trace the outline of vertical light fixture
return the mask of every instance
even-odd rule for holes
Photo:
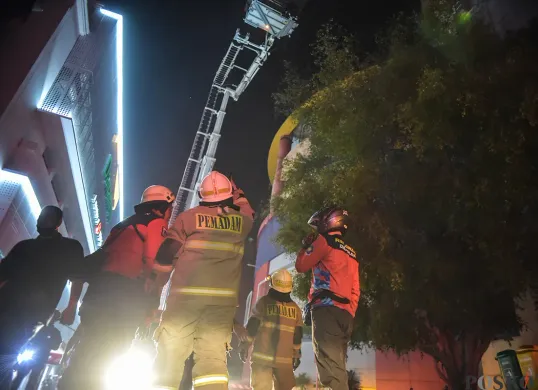
[[[123,134],[123,19],[122,15],[101,8],[100,11],[103,15],[113,18],[117,21],[116,28],[116,55],[117,77],[117,126],[118,140],[118,165],[120,193],[119,206],[120,220],[123,220],[124,216],[124,160],[123,147],[124,143]]]

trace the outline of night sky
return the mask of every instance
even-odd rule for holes
[[[124,15],[125,35],[124,44],[125,58],[124,62],[125,170],[125,208],[127,216],[139,199],[144,188],[152,184],[166,185],[174,191],[178,188],[214,75],[237,29],[244,33],[251,30],[243,21],[245,0],[162,0],[158,1],[126,0],[105,0],[106,8]],[[269,180],[267,176],[267,156],[271,141],[284,119],[275,114],[271,94],[277,89],[282,76],[282,60],[288,60],[303,68],[309,61],[310,44],[314,39],[317,28],[332,18],[357,35],[365,50],[374,50],[374,35],[382,29],[393,15],[400,11],[418,8],[419,0],[380,0],[376,1],[344,0],[310,0],[300,15],[299,26],[292,37],[276,42],[270,57],[238,102],[233,101],[229,104],[217,153],[216,169],[224,173],[231,172],[255,208],[269,196]]]

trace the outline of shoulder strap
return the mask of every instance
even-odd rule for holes
[[[132,224],[133,227],[138,236],[141,240],[143,242],[145,242],[145,240],[141,233],[139,231],[136,225],[137,224]]]
[[[145,242],[145,240],[140,232],[136,226],[136,223],[130,223],[121,227],[117,233],[112,237],[109,238],[111,239],[106,240],[104,244],[101,248],[105,248],[105,247],[110,245],[126,230],[129,226],[133,226],[134,229],[138,236],[141,240],[143,242]]]

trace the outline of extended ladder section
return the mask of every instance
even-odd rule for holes
[[[246,24],[264,30],[266,34],[264,43],[258,46],[250,41],[249,33],[242,37],[238,29],[218,69],[211,86],[209,94],[185,169],[177,195],[170,223],[171,227],[179,213],[196,206],[199,201],[197,192],[202,179],[212,170],[216,160],[215,157],[223,121],[226,113],[226,107],[231,96],[236,102],[268,58],[270,50],[276,38],[282,38],[290,35],[298,25],[297,18],[289,14],[283,2],[272,0],[247,0],[247,12],[244,20]],[[244,48],[253,52],[257,55],[248,68],[241,67],[236,64],[239,55]],[[170,287],[170,281],[162,290],[160,309],[164,311]],[[229,79],[232,70],[240,71],[243,75],[238,85],[234,85]]]
[[[202,116],[185,169],[178,192],[170,224],[173,224],[179,213],[197,205],[199,201],[198,190],[201,180],[213,169],[215,162],[215,156],[225,115],[228,102],[230,97],[237,101],[268,58],[270,50],[276,38],[281,38],[290,35],[297,26],[296,18],[288,14],[280,2],[268,0],[250,0],[247,4],[247,12],[244,21],[251,26],[262,29],[266,32],[264,44],[258,45],[250,42],[250,34],[243,36],[237,31],[218,69],[211,86],[208,99],[203,110]],[[256,54],[249,67],[241,67],[236,64],[239,54],[245,49],[250,50]],[[242,72],[242,77],[238,85],[232,84],[229,77],[232,70]]]
[[[173,220],[179,212],[186,210],[191,198],[193,197],[201,166],[211,137],[217,127],[216,125],[218,120],[222,121],[224,114],[219,108],[223,103],[225,107],[224,95],[221,91],[225,90],[224,85],[239,53],[242,47],[234,41],[230,46],[214,78],[206,104],[203,110],[202,116],[185,169],[179,189],[177,194],[176,203],[174,207]],[[214,137],[218,137],[217,133]]]

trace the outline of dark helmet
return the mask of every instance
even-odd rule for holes
[[[43,208],[38,218],[37,223],[37,229],[40,230],[56,229],[62,224],[63,218],[63,213],[61,209],[55,206],[50,205]]]
[[[311,216],[308,222],[309,225],[317,230],[320,234],[336,231],[340,231],[344,236],[350,224],[350,220],[348,212],[341,207],[330,207],[324,208],[318,211]]]

